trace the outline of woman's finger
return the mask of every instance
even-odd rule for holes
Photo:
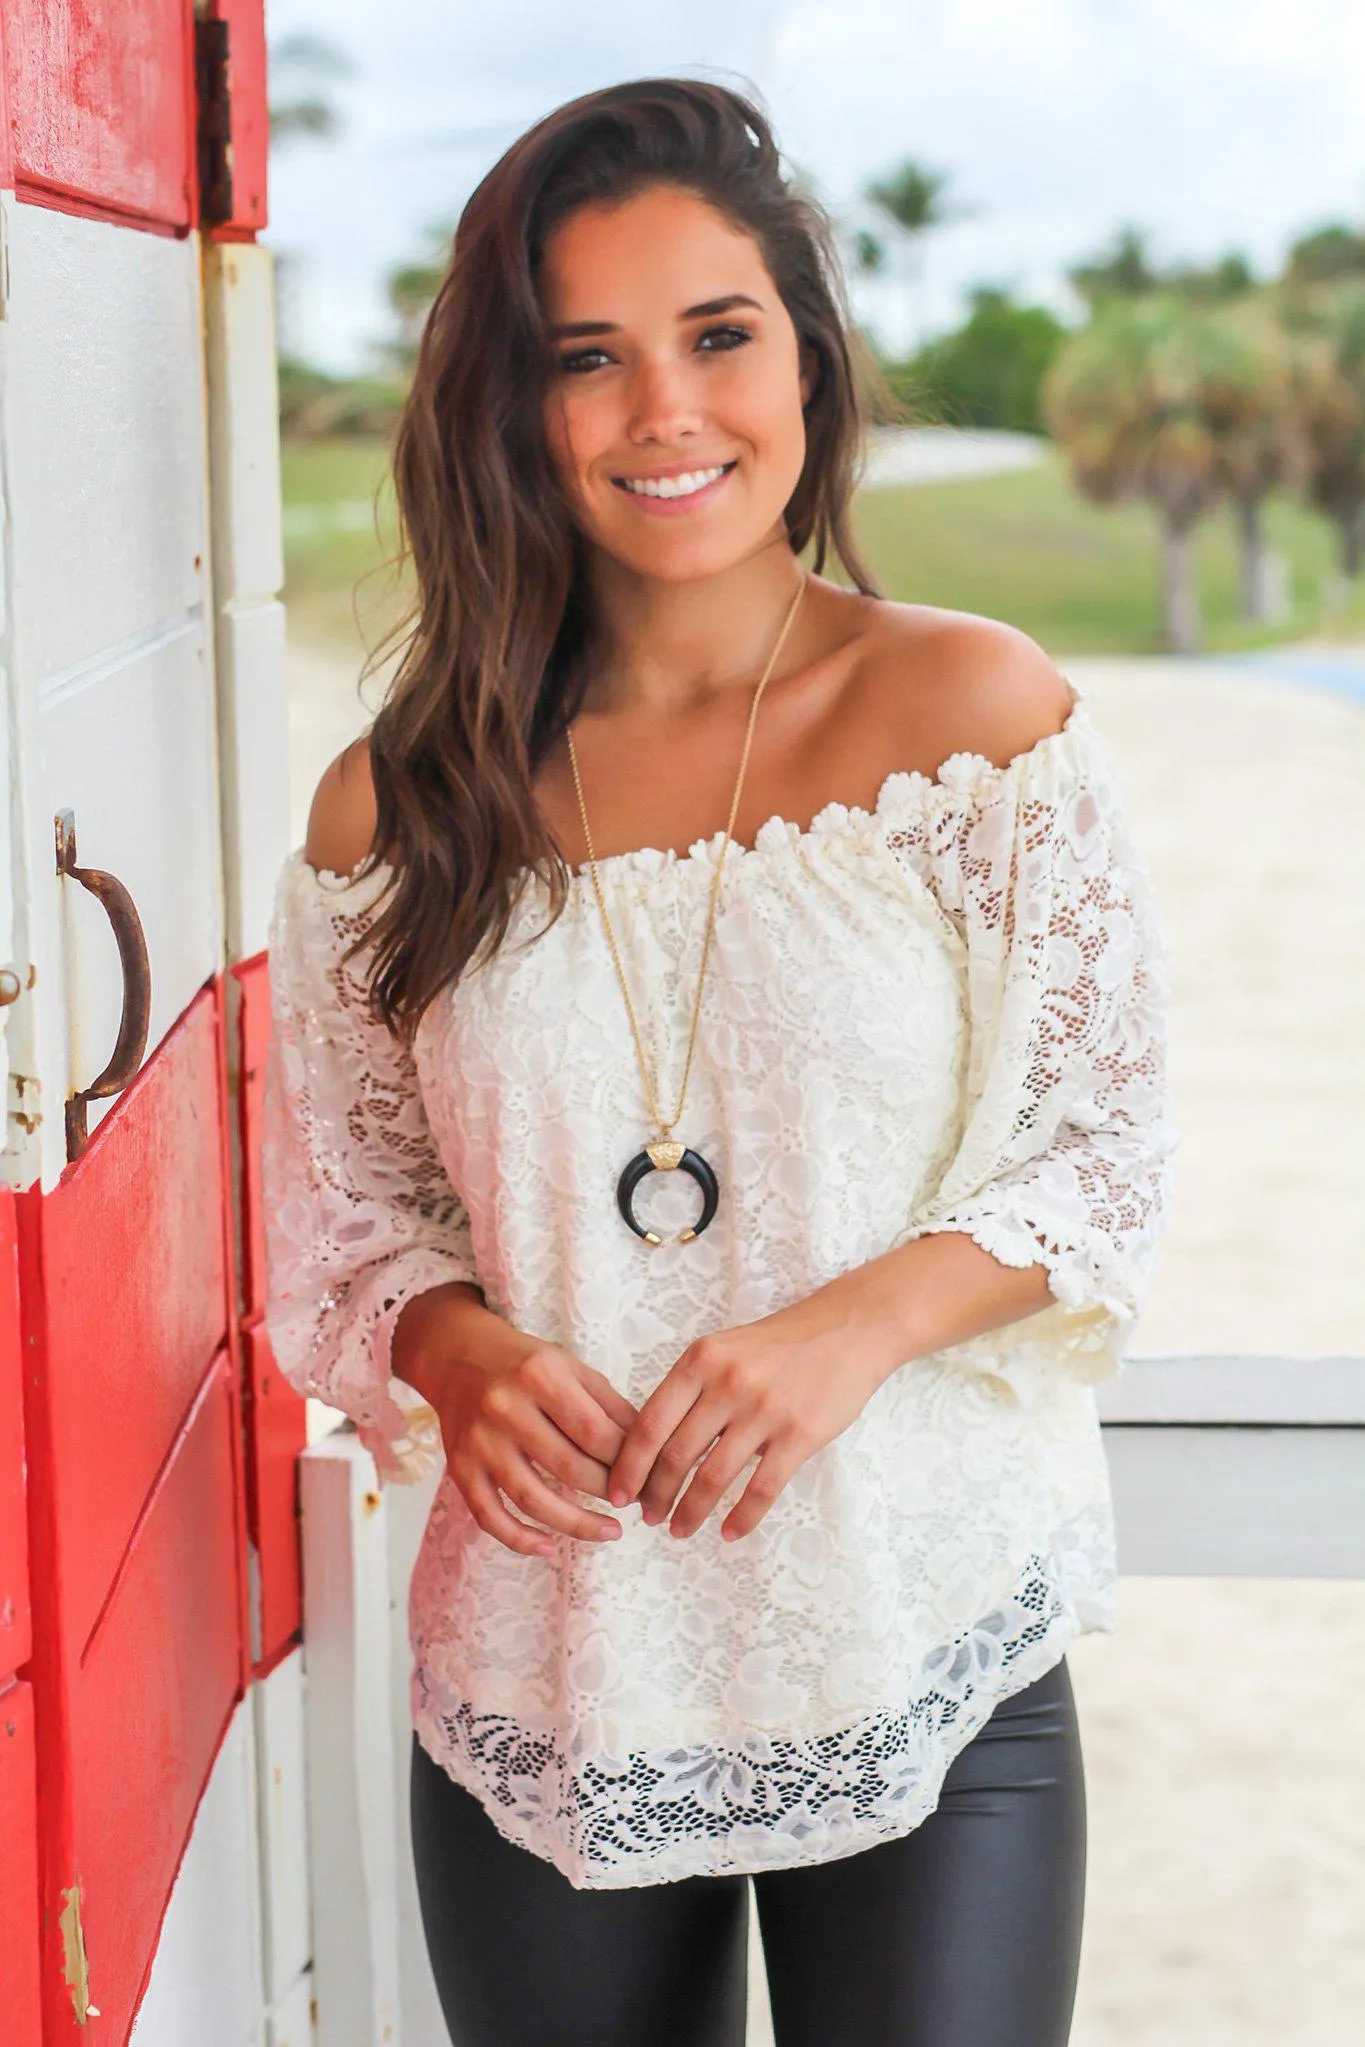
[[[627,1429],[635,1418],[635,1410],[603,1380],[618,1410],[624,1411],[625,1419],[617,1419],[596,1387],[590,1390],[567,1364],[559,1360],[549,1359],[525,1371],[522,1382],[537,1404],[580,1450],[610,1466],[622,1447]],[[579,1366],[580,1373],[591,1369]]]
[[[667,1517],[694,1466],[706,1455],[731,1418],[725,1402],[713,1394],[699,1399],[661,1447],[639,1493],[642,1519],[655,1524]]]
[[[542,1530],[529,1527],[510,1512],[501,1499],[491,1479],[481,1471],[473,1471],[462,1481],[458,1482],[475,1521],[483,1530],[517,1553],[549,1558],[555,1555],[553,1542]]]
[[[612,1421],[623,1430],[628,1430],[636,1418],[638,1411],[631,1401],[619,1391],[605,1375],[582,1361],[578,1361],[579,1376]]]
[[[515,1423],[518,1443],[541,1467],[577,1490],[606,1499],[609,1470],[609,1462],[588,1456],[551,1420],[539,1409],[529,1406]]]
[[[747,1486],[721,1526],[721,1536],[729,1540],[748,1534],[757,1526],[809,1453],[788,1442],[771,1444],[764,1453]]]
[[[582,1540],[610,1540],[620,1537],[621,1524],[612,1517],[600,1514],[556,1492],[536,1471],[522,1452],[509,1445],[492,1476],[514,1506],[557,1531]]]
[[[619,1506],[635,1499],[654,1465],[656,1457],[701,1394],[701,1381],[689,1370],[675,1365],[643,1403],[613,1464],[609,1480],[608,1497]]]
[[[670,1531],[676,1537],[689,1537],[704,1523],[721,1497],[749,1460],[761,1451],[763,1443],[761,1431],[752,1428],[746,1432],[734,1426],[724,1431],[709,1454],[700,1465],[679,1501],[670,1521]]]

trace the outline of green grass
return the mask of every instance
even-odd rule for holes
[[[300,640],[337,648],[349,656],[374,644],[401,610],[403,592],[387,566],[396,542],[386,443],[376,439],[342,438],[286,443],[282,455],[286,581],[291,633]]]
[[[1157,652],[1162,648],[1160,570],[1155,521],[1142,505],[1102,510],[1072,491],[1059,457],[1035,469],[985,479],[862,492],[855,507],[855,530],[889,596],[1002,618],[1029,633],[1054,654]],[[381,489],[380,534],[375,532],[374,499],[386,473],[386,449],[378,440],[342,439],[291,444],[284,452],[287,595],[294,635],[353,653],[375,642],[400,608],[402,593],[383,564],[394,540],[387,492]],[[1236,615],[1236,549],[1231,517],[1221,512],[1202,525],[1196,546],[1207,652],[1220,652],[1317,635],[1365,635],[1365,579],[1335,606],[1324,593],[1336,569],[1336,535],[1328,524],[1285,498],[1267,507],[1266,536],[1289,560],[1294,604],[1290,618],[1274,627],[1249,625]]]
[[[1155,519],[1141,504],[1104,509],[1087,503],[1070,487],[1061,458],[1051,457],[1037,468],[984,479],[861,493],[855,507],[855,529],[889,597],[999,617],[1029,633],[1054,654],[1162,651],[1160,559]],[[1266,540],[1288,557],[1293,603],[1292,616],[1275,626],[1249,624],[1237,617],[1237,557],[1231,516],[1220,512],[1199,528],[1196,553],[1207,652],[1229,651],[1328,631],[1365,631],[1365,582],[1337,612],[1324,600],[1324,583],[1335,571],[1336,535],[1327,523],[1284,498],[1266,506]]]

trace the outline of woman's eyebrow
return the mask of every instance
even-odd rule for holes
[[[741,293],[733,293],[686,308],[677,316],[683,320],[717,316],[740,306],[763,312],[762,304]],[[570,323],[562,323],[550,328],[550,339],[554,341],[620,332],[619,324],[602,321],[581,321]]]

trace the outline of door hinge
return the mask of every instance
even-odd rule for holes
[[[101,2016],[99,2009],[89,2001],[89,1971],[81,1915],[81,1891],[78,1883],[61,1892],[64,1902],[59,1922],[63,1945],[64,1975],[71,1992],[76,2022],[84,2026],[88,2018]]]
[[[225,20],[200,18],[195,24],[199,214],[200,225],[212,226],[230,222],[233,212],[233,179],[229,23]]]

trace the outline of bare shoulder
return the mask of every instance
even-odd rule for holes
[[[1029,635],[1005,623],[969,613],[884,601],[872,613],[859,667],[862,678],[878,700],[879,714],[900,724],[909,719],[926,771],[956,752],[973,752],[1002,767],[1064,727],[1073,705],[1072,689],[1045,651]]]
[[[311,805],[303,856],[314,869],[349,876],[370,851],[377,823],[377,809],[373,783],[368,737],[360,737],[335,758],[321,777]]]

